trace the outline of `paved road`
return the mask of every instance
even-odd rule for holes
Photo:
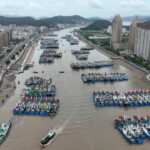
[[[35,35],[34,37],[27,39],[26,40],[21,42],[15,46],[12,50],[6,57],[2,59],[0,63],[1,65],[5,65],[6,61],[11,59],[11,57],[15,54],[17,53],[15,52],[19,52],[20,48],[24,45],[30,42],[31,41],[33,41],[36,37]]]
[[[17,53],[15,52],[19,52],[21,47],[26,44],[30,42],[32,42],[36,39],[39,38],[40,34],[36,34],[31,37],[23,41],[16,45],[8,55],[0,61],[0,77],[2,75],[3,69],[6,64],[6,61],[10,60],[13,55]]]

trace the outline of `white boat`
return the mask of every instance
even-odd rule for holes
[[[8,121],[8,122],[1,124],[0,129],[0,143],[1,145],[4,141],[8,133],[11,126],[11,120]]]

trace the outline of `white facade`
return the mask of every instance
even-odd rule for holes
[[[107,30],[107,34],[108,33],[112,34],[112,26],[108,26]]]
[[[116,15],[114,19],[113,18],[112,27],[111,41],[111,45],[114,49],[118,50],[116,49],[120,49],[120,44],[122,41],[122,20],[119,15]]]
[[[135,41],[134,46],[135,44],[134,53],[135,54],[139,57],[141,57],[145,59],[146,60],[150,60],[150,28],[145,29],[139,26],[139,27],[136,28],[136,34]]]

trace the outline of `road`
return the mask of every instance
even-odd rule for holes
[[[6,57],[2,59],[0,63],[2,66],[5,65],[6,61],[10,60],[13,55],[17,53],[15,52],[19,52],[20,48],[24,45],[30,42],[31,41],[32,41],[38,37],[38,35],[36,35],[28,39],[26,39],[26,40],[21,42],[15,46],[12,50]]]
[[[8,55],[0,61],[0,76],[1,77],[4,71],[4,68],[7,68],[5,67],[6,65],[6,61],[10,60],[12,56],[16,54],[16,53],[20,51],[21,47],[26,44],[32,42],[41,36],[39,35],[41,34],[36,34],[31,37],[23,41],[16,45]],[[1,78],[0,78],[0,82],[1,82]]]

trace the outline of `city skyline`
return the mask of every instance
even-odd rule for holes
[[[150,15],[146,12],[150,10],[150,1],[148,0],[115,0],[111,1],[111,5],[109,0],[80,0],[58,0],[54,1],[50,0],[45,0],[44,2],[41,0],[31,0],[33,1],[28,0],[24,0],[22,1],[18,0],[14,0],[13,2],[9,0],[5,0],[5,2],[1,1],[0,10],[0,15],[25,16],[31,16],[36,18],[43,17],[51,17],[61,15],[65,16],[74,15],[80,15],[87,18],[90,17],[96,17],[109,18],[115,15],[116,14],[120,14],[121,16],[125,16],[140,15],[145,16]]]

